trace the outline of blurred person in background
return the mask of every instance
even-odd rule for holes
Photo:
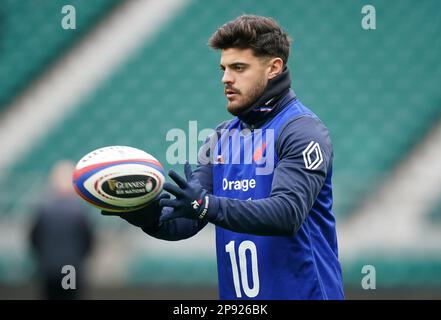
[[[91,250],[93,241],[93,231],[87,217],[87,208],[79,201],[73,189],[72,182],[72,174],[75,166],[71,161],[63,160],[56,163],[51,170],[48,189],[43,201],[38,207],[35,213],[35,218],[30,230],[30,241],[37,261],[38,275],[41,282],[44,299],[80,299],[84,289],[85,282],[84,275],[84,265],[85,259]],[[63,278],[70,276],[68,289],[62,287]],[[73,266],[75,275],[71,274],[72,268],[70,267],[69,272],[63,270],[63,266]],[[70,283],[75,280],[74,284]]]

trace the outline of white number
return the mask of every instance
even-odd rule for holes
[[[240,275],[241,280],[240,282],[239,276],[234,245],[235,241],[231,241],[225,246],[227,254],[229,252],[232,267],[233,279],[236,295],[239,299],[242,297],[241,291],[241,287],[240,283],[242,283],[242,287],[244,292],[248,297],[252,298],[257,296],[260,288],[258,272],[257,256],[257,252],[255,244],[251,241],[246,240],[242,242],[239,246],[238,251],[240,272],[241,276]],[[251,255],[251,265],[253,284],[252,288],[249,287],[247,271],[247,266],[246,251],[249,250]]]
[[[239,278],[235,252],[234,247],[234,241],[230,241],[226,246],[226,252],[228,252],[229,253],[232,267],[233,279],[234,284],[236,293],[236,295],[239,299],[241,296],[240,283]]]

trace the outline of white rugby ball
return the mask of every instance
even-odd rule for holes
[[[145,151],[135,148],[127,146],[109,146],[92,151],[79,160],[73,174],[73,184],[75,189],[79,196],[89,203],[103,210],[115,212],[124,212],[136,210],[145,206],[157,196],[161,192],[165,179],[161,163],[154,157]]]

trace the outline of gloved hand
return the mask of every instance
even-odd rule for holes
[[[186,180],[172,170],[169,171],[169,176],[175,181],[177,185],[169,183],[164,184],[163,189],[173,194],[176,198],[174,199],[161,199],[159,203],[159,207],[171,207],[175,209],[173,211],[165,212],[161,215],[160,220],[161,222],[176,218],[183,217],[196,220],[205,218],[208,210],[209,200],[206,189],[205,191],[197,180],[191,180],[192,170],[188,162],[187,161],[184,168]]]
[[[159,195],[150,203],[147,206],[135,211],[125,212],[111,212],[103,210],[101,212],[102,215],[107,216],[118,216],[122,218],[131,224],[138,227],[143,228],[147,228],[152,227],[158,224],[160,214],[162,209],[159,205],[160,199],[170,199],[170,194],[163,193]]]

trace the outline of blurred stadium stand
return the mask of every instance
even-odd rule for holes
[[[268,3],[248,0],[230,1],[194,1],[188,3],[175,17],[117,68],[95,91],[84,99],[17,162],[0,175],[0,229],[7,229],[0,237],[0,283],[22,285],[29,281],[33,266],[22,239],[14,243],[14,232],[25,232],[33,207],[38,201],[49,167],[61,158],[78,159],[91,150],[108,145],[129,145],[143,149],[157,157],[169,169],[165,155],[170,142],[165,141],[167,130],[178,127],[188,133],[188,120],[198,120],[198,129],[211,128],[228,117],[220,81],[219,54],[206,48],[207,39],[217,27],[243,13],[259,14],[274,17],[288,32],[294,40],[289,66],[293,77],[293,87],[302,101],[319,115],[329,128],[334,145],[334,182],[335,211],[340,229],[344,229],[346,221],[350,221],[371,194],[387,181],[396,168],[441,120],[441,2],[437,0],[417,1],[369,1],[377,10],[377,29],[368,32],[360,27],[362,2],[349,0],[334,2],[322,0],[312,2],[304,0],[292,2],[277,0]],[[213,243],[213,230],[211,226],[200,235],[181,244],[167,244],[148,238],[119,221],[100,217],[97,210],[91,209],[104,245],[98,249],[95,265],[95,286],[123,287],[150,286],[214,287],[217,281],[213,247],[203,248],[200,243]],[[79,1],[70,1],[77,9],[77,24],[84,25],[78,33],[65,32],[59,25],[61,1],[41,1],[39,5],[7,0],[0,9],[2,48],[0,52],[0,108],[4,108],[53,62],[115,5],[116,0]],[[391,254],[375,255],[376,247],[369,248],[369,255],[359,254],[348,256],[341,252],[345,281],[350,297],[373,298],[390,296],[399,292],[402,286],[415,292],[406,297],[441,297],[441,243],[437,255],[389,249]],[[377,267],[377,293],[366,294],[360,289],[361,269],[366,263]],[[439,223],[441,215],[441,200],[434,213],[420,212],[421,219],[429,216]],[[99,268],[109,261],[109,267],[104,273]],[[45,106],[36,106],[41,113]],[[29,17],[30,24],[21,23]],[[9,243],[16,249],[8,250]]]
[[[0,111],[36,77],[43,72],[48,65],[67,50],[103,16],[107,14],[118,1],[114,0],[98,0],[94,1],[76,0],[70,1],[69,4],[74,6],[80,13],[76,21],[78,32],[66,32],[60,26],[60,16],[61,8],[68,3],[61,0],[24,1],[8,0],[2,0],[0,8]]]
[[[440,193],[439,199],[432,207],[430,211],[429,212],[429,217],[430,221],[435,222],[433,223],[441,224],[441,195]]]

